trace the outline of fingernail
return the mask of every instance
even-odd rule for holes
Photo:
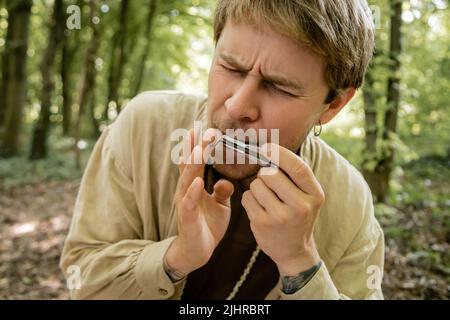
[[[273,167],[262,167],[260,170],[259,174],[261,175],[268,176],[275,175],[277,173],[278,169],[279,168]]]
[[[202,184],[202,179],[200,177],[196,177],[194,180],[194,187],[196,188],[200,188]]]

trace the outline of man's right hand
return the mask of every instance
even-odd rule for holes
[[[180,175],[175,196],[177,214],[178,236],[169,248],[165,257],[165,265],[172,271],[179,275],[185,275],[205,265],[209,260],[218,244],[225,234],[230,220],[231,210],[230,198],[234,190],[232,182],[222,179],[215,183],[212,195],[205,190],[203,177],[205,168],[205,164],[202,154],[208,144],[212,142],[210,137],[215,134],[208,135],[209,129],[205,135],[205,139],[199,137],[199,144],[195,146],[196,137],[193,129],[191,129],[188,136],[184,138],[185,150],[190,150],[189,155],[180,161],[179,168]]]

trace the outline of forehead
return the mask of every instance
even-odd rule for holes
[[[250,69],[257,63],[263,72],[276,73],[282,73],[294,77],[303,74],[310,77],[315,74],[319,74],[317,81],[323,80],[323,76],[325,68],[325,61],[305,46],[300,44],[289,38],[275,31],[269,26],[262,24],[257,26],[248,24],[228,21],[225,26],[218,41],[216,51],[216,57],[225,54],[233,57],[245,65]]]
[[[297,49],[298,45],[292,40],[276,32],[266,24],[251,24],[239,22],[234,22],[230,20],[226,23],[218,42],[218,48],[225,46],[229,49],[233,48],[237,51],[245,52],[248,56],[249,53],[268,53],[274,49],[279,48],[291,51]]]

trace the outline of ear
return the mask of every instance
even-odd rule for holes
[[[346,89],[340,93],[339,94],[326,108],[323,112],[320,118],[320,121],[322,125],[327,123],[331,121],[348,103],[354,96],[356,92],[356,89],[352,87]]]

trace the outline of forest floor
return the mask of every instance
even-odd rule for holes
[[[58,265],[63,243],[68,230],[80,179],[49,179],[42,181],[23,184],[17,183],[5,184],[0,171],[0,299],[65,299],[69,297],[65,282]],[[376,210],[378,218],[385,232],[386,242],[386,256],[383,289],[386,299],[448,299],[450,295],[450,223],[448,214],[450,203],[448,198],[449,182],[448,162],[440,167],[446,172],[434,175],[432,180],[422,175],[430,176],[430,172],[424,170],[420,163],[406,169],[402,191],[397,193],[397,203],[392,205],[377,205]],[[417,181],[411,182],[408,172],[412,173]]]

